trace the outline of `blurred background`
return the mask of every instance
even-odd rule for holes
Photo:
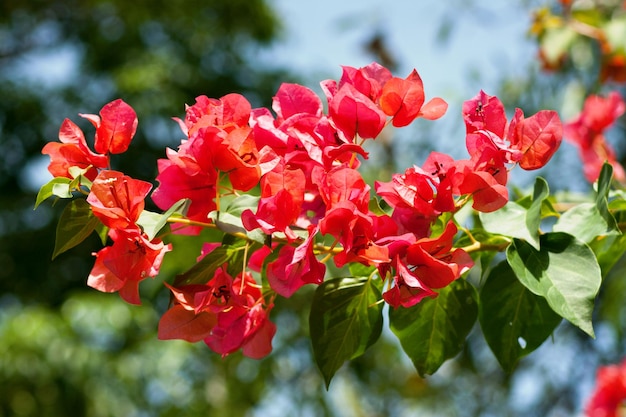
[[[573,67],[556,74],[541,72],[536,42],[528,36],[534,10],[541,6],[556,7],[556,1],[499,1],[453,0],[434,2],[360,0],[301,2],[282,0],[127,1],[119,0],[2,0],[0,8],[0,416],[347,416],[577,416],[591,389],[598,364],[619,361],[625,353],[626,286],[623,261],[612,270],[598,304],[595,341],[565,323],[541,348],[522,361],[514,374],[503,373],[476,328],[461,355],[445,364],[434,377],[420,378],[392,335],[386,333],[365,355],[340,369],[327,392],[313,361],[307,331],[310,290],[278,303],[271,316],[279,329],[271,356],[259,362],[235,354],[223,359],[201,344],[156,340],[157,321],[167,305],[167,294],[158,283],[185,269],[196,256],[191,247],[189,259],[165,266],[159,279],[142,287],[143,306],[129,306],[113,294],[101,294],[85,286],[99,242],[96,237],[51,261],[56,224],[64,204],[44,203],[33,212],[36,191],[51,178],[46,170],[48,159],[39,153],[46,142],[57,140],[60,123],[68,116],[92,138],[94,128],[77,113],[95,113],[110,100],[121,97],[139,113],[139,130],[128,153],[115,157],[115,167],[136,178],[151,180],[156,176],[156,159],[164,157],[164,147],[177,147],[182,136],[172,117],[183,117],[185,106],[202,94],[217,98],[232,91],[242,93],[256,106],[268,106],[280,82],[299,82],[319,92],[319,80],[341,77],[341,65],[360,67],[376,60],[403,78],[415,67],[423,78],[427,97],[440,96],[450,103],[448,114],[436,122],[420,122],[371,145],[366,177],[386,181],[391,173],[422,162],[431,149],[465,157],[461,104],[482,89],[501,98],[509,110],[520,106],[528,115],[542,108],[558,109],[565,119],[578,111],[589,84]],[[525,177],[520,170],[511,175],[517,187],[525,188],[536,174],[546,177],[553,191],[588,192],[574,148],[565,144],[549,168]],[[625,157],[623,120],[611,135],[620,156]]]

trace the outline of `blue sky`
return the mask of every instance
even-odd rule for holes
[[[341,74],[340,65],[359,67],[370,63],[373,59],[365,51],[363,45],[376,29],[385,34],[389,48],[401,64],[397,75],[405,76],[415,67],[424,81],[427,96],[438,95],[452,101],[470,99],[481,87],[487,91],[494,88],[499,77],[520,71],[535,58],[535,45],[525,36],[530,24],[530,13],[516,2],[492,1],[481,7],[471,5],[481,3],[458,0],[436,1],[397,0],[384,2],[379,0],[321,0],[306,2],[287,0],[269,0],[284,20],[286,28],[282,42],[266,55],[273,62],[286,64],[304,74],[311,74],[312,78],[317,74],[336,79]],[[437,40],[444,22],[448,22],[450,31],[447,41]],[[470,81],[470,73],[477,75],[479,80]]]

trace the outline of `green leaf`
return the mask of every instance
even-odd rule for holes
[[[367,266],[357,262],[349,263],[349,270],[352,277],[369,277],[377,268],[373,266]]]
[[[48,198],[54,195],[61,198],[72,198],[73,196],[70,190],[70,184],[72,180],[68,178],[60,177],[56,177],[51,180],[47,183],[41,187],[36,198],[34,209],[35,209],[44,201]]]
[[[495,212],[487,213],[478,213],[484,228],[489,232],[524,240],[531,244],[535,249],[539,249],[539,243],[540,225],[542,217],[542,209],[545,199],[549,196],[549,191],[547,183],[543,178],[537,177],[534,187],[532,200],[527,208],[515,202],[509,202],[503,207]]]
[[[502,367],[505,371],[510,372],[514,369],[520,358],[532,352],[546,340],[562,320],[550,307],[544,298],[534,294],[521,284],[506,261],[502,261],[490,273],[480,293],[479,321],[486,341]]]
[[[100,223],[99,219],[93,215],[89,205],[84,199],[74,199],[68,204],[62,213],[57,226],[56,233],[55,247],[53,252],[52,259],[56,258],[60,254],[76,246],[86,239],[95,229]]]
[[[520,282],[533,293],[544,297],[553,310],[588,334],[593,337],[592,315],[595,298],[601,285],[601,271],[595,256],[591,249],[583,242],[568,234],[560,232],[552,232],[541,236],[541,251],[537,250],[527,243],[516,238],[508,248],[506,255],[508,261]]]
[[[214,211],[209,214],[209,217],[222,232],[231,234],[238,233],[246,234],[251,239],[262,244],[266,241],[266,236],[259,228],[252,231],[247,231],[242,225],[241,215],[247,208],[255,212],[258,206],[259,197],[246,194],[242,194],[232,200],[219,211]]]
[[[363,354],[379,337],[381,333],[383,320],[382,313],[383,304],[379,302],[382,296],[378,287],[380,280],[373,280],[365,278],[336,278],[324,282],[316,290],[313,298],[309,320],[310,332],[315,360],[324,378],[328,389],[332,378],[345,361],[355,358]]]
[[[608,206],[608,198],[613,170],[611,164],[605,163],[602,168],[597,184],[596,203],[586,203],[580,204],[566,211],[559,219],[553,228],[554,231],[563,232],[570,234],[582,241],[588,243],[597,237],[609,235],[620,234],[616,220],[610,212]]]
[[[166,212],[162,214],[151,212],[147,210],[142,211],[136,223],[141,226],[144,232],[148,236],[149,240],[152,240],[166,224],[168,219],[175,213],[181,213],[186,209],[190,200],[188,199],[181,199],[172,205]]]
[[[549,190],[547,182],[542,177],[537,177],[534,185],[532,202],[526,214],[526,226],[532,237],[531,243],[538,250],[538,246],[534,244],[537,243],[539,239],[539,230],[541,222],[542,205],[544,201],[549,195]]]
[[[589,243],[598,236],[602,236],[612,234],[619,234],[619,232],[609,224],[599,210],[596,204],[592,203],[583,203],[569,209],[564,213],[560,217],[553,227],[553,231],[568,233],[583,242]]]
[[[233,238],[228,243],[224,243],[206,255],[197,263],[184,273],[178,275],[175,279],[174,286],[181,286],[193,284],[205,284],[213,278],[216,270],[228,262],[227,271],[231,276],[235,276],[243,269],[243,258],[246,251],[247,244],[249,255],[255,249],[250,247],[249,242],[244,239]]]
[[[479,217],[486,231],[505,236],[518,238],[530,242],[535,239],[528,230],[526,226],[526,222],[527,210],[517,203],[509,201],[507,204],[497,211],[488,213],[479,213]],[[537,245],[539,242],[532,242]]]
[[[466,338],[476,321],[478,313],[477,296],[475,288],[463,279],[457,279],[453,283],[441,290],[436,298],[426,298],[416,305],[409,308],[390,308],[390,328],[400,341],[403,349],[412,361],[420,376],[432,374],[447,360],[457,355],[462,349]]]

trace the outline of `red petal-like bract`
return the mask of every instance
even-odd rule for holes
[[[149,242],[137,227],[136,229],[111,229],[109,235],[113,241],[113,245],[105,247],[95,254],[96,261],[88,279],[88,285],[100,291],[107,292],[118,292],[125,301],[132,304],[140,304],[138,289],[139,282],[145,278],[157,276],[165,253],[171,251],[171,245],[166,245],[160,240],[156,238]]]
[[[189,310],[178,304],[166,311],[162,316],[159,322],[158,329],[158,338],[162,340],[180,339],[190,342],[199,342],[209,336],[217,321],[216,316],[207,312],[203,312],[196,314],[193,310]]]
[[[494,133],[498,136],[504,138],[507,121],[505,110],[503,104],[497,97],[488,95],[482,89],[475,97],[470,100],[464,102],[462,109],[467,133],[472,133],[479,130],[486,130]]]
[[[100,112],[100,117],[93,115],[80,115],[91,121],[96,128],[95,144],[94,145],[96,152],[103,154],[117,154],[125,152],[128,148],[130,143],[136,132],[138,122],[136,112],[120,98],[105,105]]]
[[[422,81],[416,70],[413,70],[411,74],[405,79],[395,77],[390,79],[384,86],[380,101],[381,109],[389,116],[393,117],[392,124],[396,127],[402,127],[411,123],[418,115],[425,100],[423,85]]]
[[[427,297],[435,298],[438,294],[425,285],[399,260],[396,260],[396,268],[397,272],[394,280],[396,284],[383,294],[383,298],[390,306],[395,307],[401,306],[407,308],[419,303],[423,299]]]
[[[267,278],[271,288],[280,295],[289,298],[302,286],[310,283],[319,285],[323,281],[326,269],[325,265],[317,260],[313,252],[313,244],[316,231],[311,230],[308,238],[297,248],[287,245],[281,248],[277,259],[267,265]]]
[[[514,136],[509,138],[511,144],[511,148],[516,149],[521,151],[523,155],[519,163],[520,167],[526,170],[532,170],[541,168],[545,165],[560,146],[563,131],[561,121],[558,115],[555,111],[542,110],[528,118],[523,118],[517,122]]]
[[[150,191],[152,187],[150,183],[129,177],[118,171],[107,170],[101,172],[94,180],[87,202],[91,205],[92,212],[100,219],[105,226],[115,229],[124,229],[130,226],[134,226],[144,208],[145,204],[144,200]]]
[[[87,145],[84,135],[81,129],[69,119],[65,119],[63,122],[59,131],[59,138],[60,142],[50,142],[45,145],[42,150],[42,154],[50,155],[51,161],[48,167],[49,172],[55,177],[59,177],[72,178],[69,172],[69,168],[76,167],[83,169],[91,167],[85,175],[88,179],[93,180],[97,175],[99,169],[108,167],[109,163],[108,155],[103,155],[92,152]]]
[[[191,341],[203,340],[213,350],[225,357],[241,348],[245,356],[259,359],[270,353],[272,349],[271,342],[276,330],[275,325],[269,321],[268,316],[273,304],[265,305],[261,290],[249,273],[243,273],[233,279],[223,267],[217,269],[214,276],[207,284],[185,286],[179,289],[168,286],[174,295],[175,304],[161,319],[159,326],[159,339],[181,339]]]
[[[272,107],[281,120],[285,120],[294,115],[305,113],[317,117],[321,117],[322,113],[322,103],[319,97],[310,89],[300,85],[296,84],[283,83],[278,90],[273,99]]]
[[[362,139],[376,138],[384,127],[386,119],[385,115],[374,102],[350,84],[344,84],[333,98],[329,105],[329,115],[334,122],[338,129],[342,131],[348,140],[351,141],[358,135]]]

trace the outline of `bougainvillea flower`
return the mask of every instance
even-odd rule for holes
[[[349,262],[361,262],[370,265],[376,265],[390,261],[387,248],[376,243],[377,237],[375,229],[375,216],[361,212],[352,201],[343,201],[332,207],[320,221],[319,226],[322,234],[328,234],[334,237],[341,243],[343,250],[334,256],[334,261],[339,268]]]
[[[313,244],[317,229],[313,226],[310,231],[307,239],[296,248],[290,245],[286,245],[280,248],[278,258],[267,265],[267,278],[271,288],[280,295],[288,298],[302,286],[309,283],[318,285],[323,281],[326,269],[325,265],[316,259],[313,250]]]
[[[224,130],[229,131],[235,128],[247,126],[248,124],[251,112],[251,106],[248,100],[244,96],[235,93],[231,93],[224,96],[219,99],[211,99],[204,95],[196,97],[196,101],[194,105],[190,106],[186,106],[186,115],[184,121],[174,118],[179,124],[184,133],[189,137],[193,136],[199,129],[207,127],[218,127]]]
[[[447,177],[442,168],[434,169],[435,161],[428,161],[426,167],[430,172],[414,167],[408,168],[404,174],[393,174],[391,182],[375,182],[376,193],[383,198],[394,210],[391,217],[398,223],[401,233],[410,232],[419,237],[426,236],[433,221],[443,212],[454,210],[451,179]],[[452,168],[452,162],[446,161],[447,169]]]
[[[267,235],[276,232],[283,232],[290,240],[295,240],[297,237],[290,228],[296,221],[300,215],[304,198],[306,178],[301,170],[282,169],[268,173],[261,179],[261,195],[256,213],[248,209],[243,212],[241,216],[244,227],[249,231],[260,227]]]
[[[507,138],[510,143],[510,147],[514,150],[519,151],[522,155],[518,162],[521,168],[527,170],[533,170],[538,169],[546,165],[559,147],[562,140],[563,130],[561,121],[558,115],[555,111],[547,110],[542,110],[525,119],[523,113],[520,109],[516,109],[514,118],[511,122],[509,131]]]
[[[242,191],[247,191],[257,185],[261,176],[261,171],[259,165],[259,154],[252,133],[252,128],[246,127],[232,129],[228,132],[216,127],[207,127],[200,130],[190,138],[190,151],[202,165],[210,165],[220,171],[228,173],[230,182],[234,189]],[[203,159],[211,160],[203,164]]]
[[[394,285],[383,294],[383,299],[391,306],[395,308],[401,306],[407,308],[412,306],[418,303],[422,300],[427,297],[435,298],[438,294],[426,286],[398,259],[396,259],[396,274],[394,278]]]
[[[466,126],[468,151],[473,158],[482,152],[486,140],[491,141],[495,148],[499,149],[506,163],[518,163],[522,169],[532,170],[544,167],[560,145],[562,137],[562,125],[558,115],[555,111],[541,110],[529,118],[525,118],[521,109],[516,109],[513,119],[508,124],[504,107],[498,98],[487,94],[481,90],[478,95],[463,103],[463,115]]]
[[[492,174],[486,171],[475,171],[471,170],[463,175],[463,181],[458,187],[460,195],[467,194],[471,194],[473,198],[473,202],[472,207],[476,210],[482,212],[492,212],[501,208],[508,202],[508,190],[505,185],[501,184]]]
[[[283,83],[281,85],[273,98],[272,104],[272,108],[276,113],[278,117],[277,123],[279,123],[295,115],[304,114],[311,115],[318,118],[322,116],[322,112],[323,108],[321,100],[311,89],[297,84]]]
[[[327,172],[317,181],[321,195],[328,209],[330,209],[340,202],[349,201],[355,204],[358,210],[366,214],[368,210],[370,186],[363,180],[360,172],[345,165],[341,165],[333,168]]]
[[[134,110],[120,98],[105,105],[100,112],[100,116],[91,114],[80,114],[80,116],[85,118],[91,122],[96,128],[95,142],[94,145],[96,152],[103,154],[117,154],[125,152],[128,148],[132,139],[135,135],[138,123],[137,116]]]
[[[467,252],[459,248],[452,250],[452,242],[457,229],[453,222],[449,222],[441,235],[435,238],[424,238],[409,246],[406,251],[405,261],[415,276],[419,278],[420,282],[432,289],[438,289],[446,286],[459,277],[473,266],[473,261]]]
[[[578,147],[583,163],[584,174],[588,181],[593,182],[597,180],[603,163],[607,161],[613,165],[615,178],[623,182],[626,178],[623,168],[616,159],[614,150],[608,143],[604,135],[604,131],[611,127],[614,123],[625,111],[626,105],[620,95],[615,91],[608,94],[606,98],[595,95],[590,96],[586,99],[581,113],[564,125],[566,139]]]
[[[386,115],[393,117],[392,122],[393,126],[398,127],[406,126],[421,115],[426,118],[432,120],[437,119],[443,115],[447,109],[447,103],[439,98],[435,98],[424,106],[425,98],[422,80],[416,70],[413,70],[409,76],[405,79],[394,77],[388,80],[384,85],[379,103],[381,108]]]
[[[337,92],[329,103],[329,116],[336,126],[345,136],[349,141],[353,141],[356,135],[363,139],[369,139],[377,137],[385,126],[386,116],[374,102],[350,84],[344,84]]]
[[[88,285],[100,291],[107,292],[118,292],[125,301],[132,304],[140,304],[138,288],[139,282],[148,277],[154,277],[158,274],[164,255],[171,250],[171,245],[166,245],[160,240],[155,238],[151,242],[138,228],[133,229],[110,229],[109,236],[113,241],[113,245],[105,247],[96,253],[96,261],[88,279]]]
[[[507,119],[504,106],[500,100],[495,96],[490,96],[482,90],[476,96],[471,99],[464,102],[462,108],[462,112],[466,127],[466,133],[472,133],[478,131],[484,130],[492,132],[502,139],[505,135],[507,123]]]
[[[338,83],[334,81],[326,81],[322,83],[322,87],[325,91],[328,97],[329,92],[332,95],[345,84],[352,85],[358,91],[367,97],[373,102],[378,102],[384,85],[388,80],[392,78],[392,74],[388,69],[377,63],[373,62],[364,67],[358,68],[347,66],[342,66],[342,75]]]
[[[101,220],[104,225],[113,229],[123,229],[134,226],[141,213],[144,209],[145,204],[144,200],[150,191],[152,187],[150,183],[129,177],[120,172],[111,170],[106,170],[99,173],[93,182],[87,201],[91,206],[92,212]]]
[[[275,325],[269,321],[268,316],[273,304],[265,305],[261,290],[249,273],[240,274],[234,280],[222,267],[217,269],[214,276],[207,284],[185,286],[179,289],[169,286],[174,296],[175,305],[163,315],[159,324],[159,339],[203,340],[214,351],[224,356],[241,349],[246,356],[259,359],[270,353],[272,349],[271,342],[276,330]]]
[[[60,142],[50,142],[45,145],[42,150],[42,154],[46,154],[50,156],[51,160],[47,170],[55,177],[59,177],[72,178],[69,172],[69,168],[76,166],[82,169],[90,168],[85,175],[88,179],[93,180],[97,175],[98,169],[107,168],[109,164],[109,159],[108,155],[103,155],[92,152],[87,145],[84,135],[81,129],[69,119],[65,119],[63,122],[59,131],[59,138]]]
[[[595,390],[585,406],[585,417],[621,417],[626,407],[626,360],[620,364],[604,366],[598,369]]]
[[[459,248],[453,250],[452,245],[457,229],[453,222],[449,222],[441,235],[434,238],[423,238],[409,245],[403,250],[398,252],[394,261],[396,272],[394,279],[395,286],[382,295],[388,303],[395,307],[400,306],[409,307],[416,304],[427,296],[433,297],[437,294],[432,290],[445,287],[458,278],[473,266],[473,261],[467,252]]]
[[[187,210],[187,217],[191,220],[202,222],[208,222],[208,214],[216,209],[215,196],[216,198],[217,171],[212,165],[211,158],[207,158],[202,155],[197,156],[193,152],[197,149],[191,146],[190,141],[184,141],[179,147],[177,152],[171,149],[166,150],[167,159],[158,159],[157,164],[159,174],[155,177],[159,185],[152,194],[152,199],[157,206],[163,210],[169,209],[173,204],[182,199],[188,198],[191,202]],[[199,233],[201,229],[197,227],[188,227],[183,230],[191,234]]]

